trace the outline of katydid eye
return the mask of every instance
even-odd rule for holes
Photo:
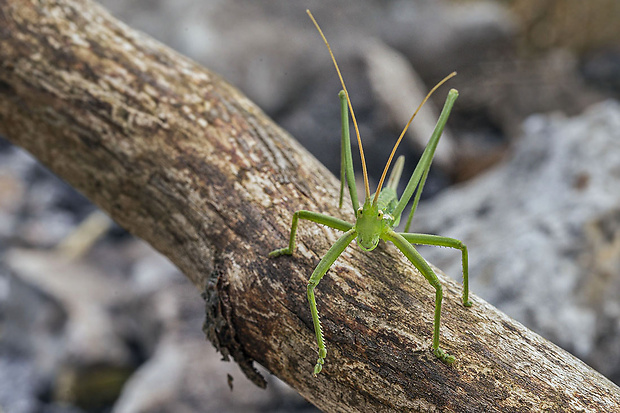
[[[382,220],[383,218],[383,211],[380,210],[378,213],[377,218],[378,220]]]
[[[360,207],[357,211],[358,216],[362,216],[363,211],[364,210]]]

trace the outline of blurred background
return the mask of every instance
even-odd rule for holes
[[[406,175],[411,173],[430,134],[450,86],[461,91],[437,154],[412,230],[456,237],[467,243],[470,251],[471,291],[580,358],[620,385],[620,104],[620,2],[610,0],[506,0],[502,1],[360,0],[355,2],[215,0],[146,1],[102,0],[112,15],[209,67],[238,87],[336,174],[339,167],[339,84],[327,51],[304,10],[311,9],[331,43],[348,86],[359,123],[372,183],[376,183],[391,147],[417,104],[434,84],[455,69],[460,74],[438,91],[413,125],[399,151],[407,157]],[[109,221],[91,203],[37,163],[31,156],[0,137],[0,412],[312,412],[317,410],[269,373],[267,391],[253,386],[233,363],[223,363],[201,332],[204,309],[197,290],[165,258]],[[460,254],[446,249],[423,248],[423,256],[454,278],[460,279]]]

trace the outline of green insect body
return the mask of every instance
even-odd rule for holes
[[[397,194],[397,184],[403,171],[404,157],[398,157],[386,186],[382,190],[382,185],[397,148],[410,124],[424,103],[437,88],[456,73],[449,75],[432,89],[414,113],[398,139],[387,162],[375,194],[370,194],[363,150],[356,120],[345,84],[329,44],[311,13],[307,11],[328,48],[343,88],[339,95],[341,104],[342,136],[340,207],[342,207],[345,182],[348,187],[356,223],[350,223],[334,217],[314,212],[302,210],[295,212],[293,216],[288,247],[272,251],[269,256],[291,255],[294,250],[297,229],[299,218],[325,225],[344,232],[320,261],[309,279],[307,291],[317,342],[319,356],[314,369],[315,375],[321,372],[327,353],[314,294],[314,289],[335,261],[349,244],[355,239],[358,246],[365,251],[373,251],[381,240],[392,242],[419,271],[435,289],[436,293],[432,348],[436,357],[449,365],[456,359],[439,347],[439,332],[442,300],[443,296],[442,287],[435,272],[412,245],[432,245],[460,249],[462,256],[463,280],[463,305],[467,307],[471,306],[468,295],[468,255],[466,246],[457,239],[427,234],[409,233],[409,227],[420,198],[437,145],[458,94],[456,90],[450,90],[436,126],[427,145],[400,199]],[[360,208],[355,185],[349,130],[349,109],[354,126],[360,151],[365,185],[366,199]],[[402,214],[414,193],[414,199],[404,232],[397,232],[393,229],[398,225]]]

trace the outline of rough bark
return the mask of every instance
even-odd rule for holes
[[[211,340],[223,353],[232,355],[258,384],[262,379],[251,370],[254,359],[325,411],[351,412],[388,411],[601,411],[620,411],[620,389],[571,355],[528,330],[475,296],[470,310],[460,304],[460,285],[439,273],[445,291],[441,336],[444,348],[459,359],[450,367],[438,362],[430,352],[434,291],[392,245],[382,245],[371,253],[363,253],[353,245],[347,249],[318,287],[317,297],[328,347],[328,360],[318,379],[311,375],[316,358],[315,340],[305,292],[307,280],[318,260],[336,238],[336,231],[302,221],[298,249],[293,257],[267,258],[268,251],[286,245],[292,213],[301,207],[351,220],[351,213],[336,210],[337,183],[334,177],[245,97],[213,73],[113,19],[97,5],[85,0],[0,0],[0,133],[36,156],[40,161],[91,199],[121,225],[147,241],[177,264],[207,299],[206,331]]]

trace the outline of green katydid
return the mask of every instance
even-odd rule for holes
[[[396,162],[385,188],[381,188],[396,150],[409,126],[422,106],[434,91],[457,73],[450,74],[440,82],[430,91],[409,120],[394,146],[381,176],[376,192],[372,196],[370,193],[363,149],[356,119],[346,86],[331,48],[320,27],[308,9],[307,13],[319,32],[328,49],[343,89],[339,94],[341,106],[342,136],[340,207],[342,207],[345,179],[349,190],[352,205],[356,218],[355,223],[349,223],[340,219],[319,213],[302,210],[294,212],[288,247],[272,251],[269,256],[291,255],[294,251],[298,220],[303,219],[318,223],[344,232],[320,261],[311,276],[307,288],[307,295],[311,310],[318,348],[319,357],[314,369],[314,375],[321,372],[327,353],[313,290],[335,261],[356,237],[358,246],[365,251],[371,251],[376,248],[380,240],[392,242],[420,272],[436,290],[433,339],[432,348],[436,357],[449,365],[456,359],[439,347],[441,305],[443,296],[442,287],[436,275],[430,266],[413,246],[412,244],[442,246],[460,250],[462,254],[463,282],[462,304],[467,307],[471,306],[468,291],[468,255],[466,246],[460,240],[436,235],[409,233],[409,228],[431,165],[435,150],[451,110],[459,94],[455,89],[450,90],[437,124],[425,149],[401,197],[397,197],[397,184],[403,171],[404,157],[400,157]],[[349,129],[349,118],[348,111],[350,111],[358,143],[364,179],[366,200],[360,208],[354,178]],[[399,224],[402,212],[417,189],[404,233],[395,232],[394,228]]]

